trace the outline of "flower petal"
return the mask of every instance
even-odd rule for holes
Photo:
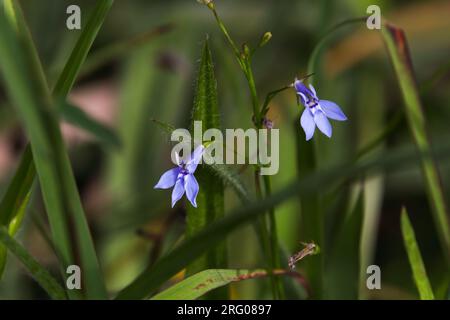
[[[167,189],[173,187],[176,182],[177,177],[180,171],[180,167],[176,167],[174,168],[169,170],[164,173],[160,178],[158,182],[154,187],[156,189]]]
[[[303,82],[297,79],[294,81],[294,85],[295,89],[299,94],[302,93],[302,94],[307,96],[312,95],[312,93],[303,83]]]
[[[326,116],[321,110],[317,110],[317,111],[314,115],[314,121],[321,132],[325,134],[327,137],[331,137],[332,133],[332,128],[330,123]]]
[[[331,101],[325,100],[320,100],[320,105],[325,114],[328,118],[340,121],[344,121],[348,119],[341,109],[337,104]]]
[[[308,108],[305,108],[301,117],[301,125],[305,133],[307,141],[311,139],[313,137],[315,129],[315,124],[314,119],[311,112]]]
[[[190,159],[187,161],[186,168],[190,174],[194,173],[197,167],[197,166],[202,158],[203,152],[205,148],[203,145],[199,145],[194,151],[191,155]]]
[[[317,95],[316,91],[312,84],[309,84],[310,91],[312,92],[314,97],[317,98],[318,98]]]
[[[199,186],[197,181],[193,174],[187,174],[185,178],[185,183],[186,195],[188,199],[194,207],[197,207],[196,200],[197,195],[199,190]]]
[[[185,191],[185,184],[184,177],[180,177],[176,182],[172,193],[172,209],[176,203],[183,195]]]

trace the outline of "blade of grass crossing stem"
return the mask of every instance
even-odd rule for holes
[[[194,236],[186,240],[153,265],[145,270],[129,285],[118,294],[116,299],[139,299],[147,297],[153,293],[165,282],[202,254],[217,245],[230,233],[236,229],[257,219],[265,214],[270,207],[275,207],[281,203],[295,196],[307,196],[343,179],[349,179],[381,169],[391,171],[395,168],[406,169],[409,165],[419,163],[418,156],[415,150],[392,150],[389,154],[373,159],[369,159],[356,165],[352,162],[346,165],[311,174],[284,187],[269,198],[253,202],[235,210],[219,221],[214,222]],[[443,160],[450,157],[450,144],[435,150],[436,156]],[[419,154],[423,157],[430,156],[425,154]]]
[[[251,270],[229,269],[214,269],[210,270],[205,270],[183,280],[151,298],[153,300],[192,300],[200,297],[214,289],[225,286],[234,282],[238,282],[250,279],[266,278],[270,274],[267,270],[261,269]],[[300,274],[286,270],[273,270],[274,275],[287,275],[298,279],[302,284],[304,279],[303,279]]]
[[[186,231],[188,238],[196,234],[206,226],[224,216],[224,186],[222,181],[217,179],[208,169],[205,164],[200,164],[195,173],[199,186],[199,191],[197,197],[197,209],[189,204],[187,205],[187,222]],[[194,101],[192,114],[193,130],[196,122],[201,120],[202,132],[212,128],[220,128],[219,114],[217,96],[217,85],[213,65],[212,58],[207,39],[205,41],[197,77],[196,93]],[[214,249],[190,264],[187,270],[187,275],[191,275],[206,269],[225,268],[227,263],[226,255],[226,242],[224,241],[219,246]],[[209,294],[207,298],[227,298],[227,288],[223,288]]]
[[[45,205],[48,213],[54,239],[60,253],[60,261],[63,267],[62,274],[66,277],[65,268],[70,264],[75,264],[72,244],[70,240],[68,219],[72,218],[80,256],[87,296],[91,298],[106,298],[106,293],[89,231],[81,205],[74,178],[59,127],[55,110],[53,109],[50,95],[43,85],[34,65],[38,62],[30,58],[28,51],[30,47],[22,44],[10,25],[5,19],[1,19],[0,38],[1,38],[0,53],[1,58],[5,63],[3,71],[10,99],[16,106],[30,139],[34,159],[42,190]]]
[[[35,171],[32,156],[31,149],[27,148],[23,156],[26,159],[20,165],[16,172],[16,174],[13,178],[0,204],[0,226],[8,227],[11,236],[15,236],[14,235],[21,223],[29,199],[31,186],[33,185]],[[6,263],[7,254],[4,246],[0,245],[0,279],[1,279]]]
[[[407,210],[403,207],[401,214],[401,229],[403,238],[409,261],[412,271],[415,284],[419,292],[421,300],[434,300],[434,296],[426,271],[419,248],[416,239],[414,230],[408,217]]]
[[[429,139],[426,132],[426,122],[415,78],[410,54],[408,48],[406,37],[403,30],[389,24],[385,24],[381,31],[387,50],[392,62],[403,97],[407,121],[416,146],[422,152],[428,153],[430,149]],[[443,256],[446,261],[448,266],[450,266],[450,229],[447,213],[447,209],[441,182],[436,164],[432,158],[425,158],[422,162],[422,166],[427,193],[432,210],[435,226],[438,232],[439,238],[443,252]]]
[[[38,263],[15,239],[10,236],[8,230],[4,227],[0,227],[0,242],[8,248],[24,265],[33,277],[39,284],[48,294],[52,299],[61,300],[66,299],[65,291],[49,272]]]

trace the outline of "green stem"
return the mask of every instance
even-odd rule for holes
[[[267,96],[265,103],[260,110],[259,101],[254,77],[251,66],[251,54],[247,55],[239,50],[219,16],[212,2],[207,6],[213,13],[218,25],[232,49],[245,76],[248,84],[251,97],[253,113],[253,120],[255,128],[258,129],[262,128],[262,116],[265,115],[261,112],[267,109],[268,104],[273,97],[279,92],[283,91],[284,89]],[[267,233],[268,228],[267,223],[264,217],[260,220],[260,227],[263,238],[268,240],[262,240],[267,244],[264,249],[268,254],[270,271],[280,264],[280,260],[278,252],[278,237],[277,237],[275,220],[273,207],[269,212],[270,218],[270,239],[268,239]],[[282,284],[279,279],[272,275],[271,279],[274,298],[282,298],[283,296]],[[259,173],[259,167],[255,166],[255,186],[258,198],[262,200],[262,196]],[[265,178],[264,180],[267,196],[271,189],[269,178]]]

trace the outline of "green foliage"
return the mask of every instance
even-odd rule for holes
[[[205,270],[193,275],[163,291],[157,294],[150,299],[155,300],[191,300],[196,299],[217,288],[225,286],[233,282],[238,282],[251,279],[264,278],[269,276],[269,271],[262,269],[249,270],[235,269],[213,269],[209,270]],[[290,275],[298,278],[302,281],[302,277],[296,273],[283,270],[276,270],[273,272],[277,275]]]
[[[382,30],[382,35],[394,68],[403,98],[405,107],[405,112],[409,128],[415,143],[419,151],[426,153],[430,152],[430,144],[426,129],[426,123],[416,81],[406,38],[403,30],[390,24],[385,24]],[[444,257],[449,267],[450,265],[450,225],[447,215],[447,211],[444,193],[435,161],[431,158],[427,158],[422,160],[422,168],[424,176],[427,193],[432,210],[435,226],[439,236]]]
[[[407,209],[403,208],[401,214],[401,229],[404,243],[408,256],[409,262],[412,270],[414,281],[419,292],[421,300],[434,300],[434,295],[426,271],[419,248],[416,239],[414,230],[408,217]]]
[[[33,277],[39,284],[48,294],[52,299],[61,300],[66,299],[66,296],[64,290],[56,280],[52,276],[49,272],[45,269],[13,238],[9,235],[9,231],[4,227],[0,227],[0,242],[6,247],[20,260],[30,273]]]
[[[206,164],[200,164],[197,169],[195,175],[200,188],[197,197],[197,209],[188,203],[187,209],[186,236],[190,237],[196,234],[208,225],[224,216],[224,183],[209,172]],[[217,83],[215,77],[211,53],[208,44],[208,40],[205,40],[197,78],[196,93],[193,106],[192,115],[192,126],[195,121],[202,121],[202,132],[212,128],[220,128],[218,101],[217,96]],[[224,241],[213,250],[190,264],[187,270],[187,275],[191,275],[206,269],[223,268],[227,266],[227,260],[226,241]],[[227,297],[225,289],[220,292],[215,292],[213,297],[221,298],[223,299]]]

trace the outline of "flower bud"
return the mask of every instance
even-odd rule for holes
[[[272,33],[270,32],[266,32],[261,38],[259,45],[259,47],[263,47],[264,46],[269,42],[272,37]]]
[[[197,0],[197,2],[208,6],[210,9],[214,9],[214,4],[213,0]]]

